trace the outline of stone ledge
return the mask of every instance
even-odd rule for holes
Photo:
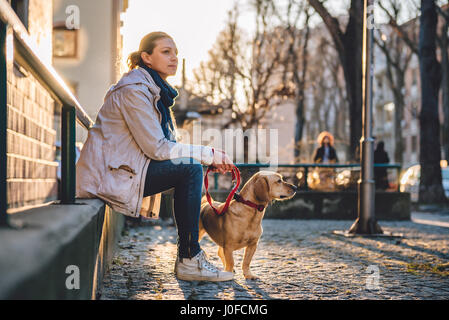
[[[21,229],[0,228],[0,299],[88,299],[95,298],[96,289],[101,280],[108,262],[112,257],[111,252],[119,236],[124,223],[124,217],[119,213],[115,213],[101,201],[97,199],[77,199],[76,205],[65,205],[53,204],[17,213],[11,216],[12,221],[22,221],[26,226]],[[68,290],[65,285],[67,277],[66,268],[70,265],[76,265],[80,271],[80,289]]]

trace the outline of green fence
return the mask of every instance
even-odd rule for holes
[[[261,168],[289,168],[304,169],[304,186],[301,186],[303,190],[307,191],[310,189],[308,183],[308,174],[310,169],[317,168],[321,168],[346,169],[344,168],[355,169],[360,168],[360,164],[325,164],[311,163],[289,164],[279,164],[275,165],[271,164],[252,163],[248,164],[238,163],[234,164],[240,169],[247,170],[257,170]],[[397,170],[397,189],[399,192],[399,182],[401,169],[401,165],[397,164],[374,164],[374,168],[380,168],[393,169]],[[217,190],[218,188],[218,179],[219,173],[214,173],[214,189]]]

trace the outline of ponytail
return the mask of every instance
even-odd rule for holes
[[[129,70],[132,70],[136,68],[140,62],[141,60],[141,54],[142,53],[139,51],[134,52],[130,53],[127,59],[127,63]]]

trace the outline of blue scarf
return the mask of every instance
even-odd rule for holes
[[[170,141],[176,142],[174,125],[173,120],[171,114],[171,108],[173,107],[175,98],[178,96],[178,91],[174,88],[169,85],[166,81],[161,78],[157,71],[151,68],[146,65],[141,61],[139,64],[139,66],[147,71],[152,77],[156,84],[160,89],[160,98],[157,103],[157,106],[162,115],[161,124],[165,137]]]

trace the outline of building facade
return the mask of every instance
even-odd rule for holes
[[[73,0],[53,0],[53,40],[54,44],[53,55],[53,66],[71,88],[80,103],[91,118],[95,120],[98,112],[103,103],[104,96],[111,85],[117,82],[122,73],[122,58],[123,38],[121,32],[122,21],[121,13],[125,12],[128,6],[128,0],[99,0],[93,1]],[[77,126],[77,141],[84,142],[88,133]]]

